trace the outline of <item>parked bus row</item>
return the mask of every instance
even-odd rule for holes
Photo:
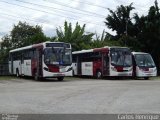
[[[84,50],[72,52],[73,61],[72,65],[73,69],[73,75],[84,76],[94,76],[97,78],[101,78],[106,76],[110,76],[117,77],[115,76],[134,77],[132,78],[138,77],[142,78],[147,79],[152,76],[156,76],[157,74],[157,69],[153,60],[150,54],[141,52],[131,52],[131,50],[129,48],[125,47],[104,47],[102,48],[97,48],[88,50]]]
[[[10,51],[9,60],[9,72],[14,75],[19,76],[32,76],[37,80],[43,78],[56,78],[61,81],[66,76],[78,75],[79,76],[93,76],[97,78],[101,78],[107,76],[113,76],[111,77],[119,76],[142,77],[146,79],[152,76],[157,76],[157,70],[154,62],[150,54],[146,53],[138,52],[131,52],[130,48],[124,47],[108,47],[98,48],[86,50],[76,51],[72,52],[71,45],[72,44],[60,42],[43,42],[45,43],[36,44],[16,49]]]

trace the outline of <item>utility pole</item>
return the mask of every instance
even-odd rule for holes
[[[128,36],[128,17],[126,20],[126,36]]]
[[[128,33],[128,22],[129,18],[126,18],[126,37],[127,39]],[[126,39],[125,40],[125,47],[126,45]]]

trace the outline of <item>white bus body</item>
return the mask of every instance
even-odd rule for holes
[[[132,62],[132,55],[130,49],[126,47],[110,47],[106,46],[106,47],[87,50],[76,51],[72,52],[73,64],[72,62],[73,71],[74,75],[85,76],[94,76],[98,78],[100,78],[104,76],[132,76],[132,67],[133,69]]]
[[[133,73],[135,77],[142,77],[146,79],[148,79],[148,78],[153,76],[157,76],[157,69],[153,60],[150,54],[149,53],[139,52],[132,52],[133,56],[134,65],[134,69]]]
[[[55,77],[59,79],[57,80],[63,80],[64,76],[72,76],[72,66],[71,68],[72,60],[71,45],[67,43],[59,42],[43,42],[45,43],[36,44],[25,47],[20,48],[16,49],[10,51],[9,70],[10,73],[14,75],[21,76],[32,76],[36,78],[34,79],[43,78],[50,78]]]

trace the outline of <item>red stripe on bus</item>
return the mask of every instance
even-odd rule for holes
[[[123,72],[123,67],[119,66],[115,66],[115,67],[118,73],[119,72]]]
[[[95,52],[108,52],[109,50],[109,48],[96,48],[92,51]]]
[[[48,65],[47,65],[50,73],[51,72],[59,72],[59,67],[58,66]]]

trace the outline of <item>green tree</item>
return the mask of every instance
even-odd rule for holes
[[[9,35],[4,35],[6,36],[2,37],[2,39],[0,51],[0,63],[8,62],[8,53],[10,49],[11,43],[11,41],[9,40],[11,40]]]
[[[131,20],[133,19],[130,17],[131,11],[135,8],[131,6],[133,5],[132,3],[128,6],[124,6],[122,5],[118,6],[116,11],[114,11],[110,9],[108,9],[110,13],[106,18],[105,21],[106,19],[105,23],[108,28],[114,30],[112,31],[116,31],[118,37],[120,37],[124,35],[125,34],[131,35],[131,37],[134,33],[133,24]]]
[[[107,46],[120,46],[120,43],[117,41],[112,40],[112,38],[113,36],[108,33],[104,32],[106,31],[104,29],[101,35],[102,36],[98,36],[96,33],[96,37],[95,40],[92,41],[92,48],[97,48]]]
[[[1,49],[3,50],[4,49],[9,49],[11,45],[11,39],[10,35],[6,35],[2,37]]]
[[[10,34],[11,38],[11,44],[12,48],[17,48],[33,44],[43,42],[47,40],[48,40],[46,36],[44,34],[41,27],[37,25],[36,26],[32,26],[25,22],[24,23],[20,22],[16,25],[15,24]]]
[[[155,1],[155,5],[150,7],[148,14],[146,16],[142,16],[140,17],[136,14],[134,18],[135,18],[136,23],[135,24],[136,27],[138,32],[137,31],[137,35],[136,35],[138,40],[139,40],[141,46],[140,46],[142,51],[148,52],[151,53],[154,58],[154,59],[156,63],[158,68],[160,65],[160,54],[159,56],[160,50],[159,48],[160,44],[160,16],[158,4],[157,0]]]
[[[13,26],[13,28],[10,33],[9,35],[5,35],[2,39],[0,54],[0,62],[6,61],[8,58],[8,56],[9,50],[21,47],[27,46],[29,45],[38,43],[43,42],[49,40],[54,40],[52,39],[51,39],[45,36],[43,32],[41,27],[37,25],[36,26],[32,26],[25,22],[24,23],[20,22],[18,24]]]
[[[110,15],[108,15],[105,22],[107,27],[111,29],[116,31],[117,33],[118,34],[113,37],[118,41],[119,41],[122,46],[126,45],[132,49],[135,50],[146,52],[150,53],[153,57],[158,67],[160,66],[160,54],[159,56],[160,50],[159,48],[160,44],[160,16],[158,4],[157,0],[155,0],[155,5],[150,7],[147,15],[145,15],[139,16],[138,14],[134,14],[134,15],[131,19],[130,14],[131,10],[134,9],[131,4],[128,6],[124,6],[122,5],[118,7],[116,11],[113,11],[109,9],[110,13]]]
[[[77,21],[75,28],[73,30],[72,25],[70,22],[68,25],[67,21],[65,21],[64,26],[64,30],[63,32],[61,28],[58,29],[58,27],[56,31],[57,33],[57,40],[61,42],[66,42],[71,43],[72,47],[72,49],[73,51],[78,50],[87,49],[91,48],[92,38],[94,34],[92,33],[85,34],[85,25],[84,25],[81,27],[78,23]]]
[[[127,46],[134,50],[139,50],[140,48],[140,42],[138,40],[136,35],[138,34],[138,30],[135,26],[135,23],[131,22],[134,20],[134,17],[131,17],[131,12],[134,8],[135,9],[132,5],[134,5],[131,3],[130,5],[126,6],[121,5],[116,8],[118,9],[114,11],[109,9],[108,9],[110,13],[106,18],[105,25],[106,23],[106,26],[114,31],[116,31],[117,34],[113,37],[112,41],[115,43],[117,41],[120,46]]]

